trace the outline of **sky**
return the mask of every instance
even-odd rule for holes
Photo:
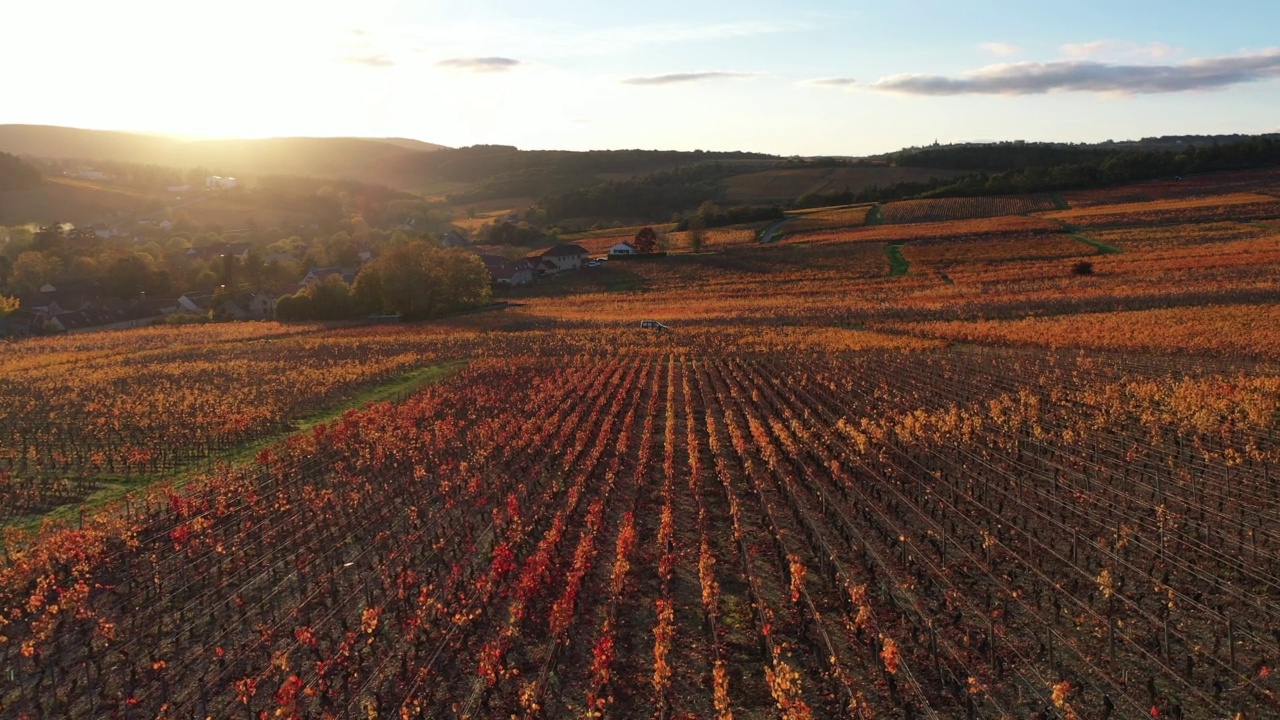
[[[777,1],[417,0],[41,0],[0,6],[1,121],[211,137],[326,136],[406,137],[452,146],[492,143],[531,149],[610,149],[747,150],[786,155],[866,155],[929,143],[1004,140],[1092,142],[1177,134],[1280,132],[1280,3],[1270,0],[1203,3],[1136,0],[1052,2],[977,0]]]

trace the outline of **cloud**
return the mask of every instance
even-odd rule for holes
[[[395,61],[382,54],[364,54],[354,55],[345,55],[342,61],[351,64],[356,64],[379,68],[387,67],[391,67],[395,65]]]
[[[810,79],[803,81],[803,84],[830,87],[852,87],[858,84],[856,79],[848,77],[827,77],[823,78]]]
[[[706,71],[704,72],[675,73],[656,76],[627,78],[621,82],[625,84],[643,86],[656,86],[700,82],[723,79],[746,78],[756,77],[758,73],[746,72],[718,71]]]
[[[520,60],[503,57],[461,57],[442,60],[436,63],[436,66],[479,73],[504,72],[523,64]]]
[[[1063,56],[1074,59],[1125,58],[1142,58],[1154,60],[1164,59],[1180,53],[1182,49],[1158,42],[1140,44],[1128,41],[1108,40],[1098,40],[1093,42],[1074,44],[1065,44],[1059,47],[1059,51]]]
[[[526,18],[470,18],[447,24],[407,25],[397,29],[414,44],[444,54],[466,55],[497,50],[523,57],[549,58],[594,56],[603,55],[615,57],[620,54],[653,47],[684,43],[699,43],[750,38],[812,29],[812,25],[798,21],[768,21],[748,20],[707,24],[669,23],[602,27],[577,23]]]
[[[620,47],[633,48],[645,45],[741,38],[809,29],[809,25],[797,22],[780,22],[741,21],[731,23],[704,25],[676,24],[661,24],[627,27],[618,27],[587,31],[580,35],[576,41],[605,50],[611,49],[615,51]]]
[[[1154,65],[1110,64],[1087,60],[1062,60],[1043,63],[1032,62],[992,65],[955,77],[919,74],[900,74],[884,78],[869,86],[876,90],[914,95],[941,96],[976,94],[997,95],[1024,95],[1054,92],[1087,92],[1129,94],[1157,94],[1222,88],[1234,85],[1280,78],[1280,47],[1259,52],[1225,57],[1195,59],[1176,64]]]
[[[980,49],[995,55],[1005,57],[1018,54],[1022,51],[1020,47],[1012,44],[999,42],[987,42],[979,45]]]

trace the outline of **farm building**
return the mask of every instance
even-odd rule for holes
[[[633,255],[638,253],[638,248],[633,244],[624,241],[613,246],[608,249],[608,254],[612,256]]]

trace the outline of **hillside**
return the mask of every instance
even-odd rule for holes
[[[945,178],[959,175],[959,171],[911,167],[897,167],[886,165],[854,165],[829,167],[800,167],[786,166],[759,172],[736,175],[725,180],[725,200],[733,202],[790,202],[803,195],[822,193],[839,192],[847,189],[856,192],[875,186],[882,187],[902,182],[924,182],[936,177]]]
[[[0,152],[41,158],[76,159],[88,162],[124,162],[185,168],[202,167],[225,174],[285,174],[375,181],[378,166],[394,162],[394,158],[440,150],[443,146],[400,138],[287,138],[212,140],[187,140],[161,135],[28,125],[0,125]]]
[[[777,161],[765,154],[624,150],[576,152],[572,151],[523,151],[511,146],[477,146],[455,149],[404,138],[278,138],[237,140],[184,140],[168,136],[30,125],[0,125],[0,152],[39,158],[80,160],[86,162],[122,162],[180,168],[206,167],[211,173],[237,176],[274,174],[353,180],[436,196],[459,195],[458,201],[473,202],[501,197],[537,196],[597,183],[708,162]]]

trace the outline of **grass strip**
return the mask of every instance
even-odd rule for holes
[[[336,419],[349,410],[361,408],[371,404],[388,401],[398,402],[423,386],[441,382],[461,371],[468,364],[465,360],[419,368],[368,389],[348,399],[323,410],[292,421],[289,428],[192,461],[176,471],[138,476],[103,475],[95,478],[103,485],[79,502],[60,506],[45,513],[11,518],[0,523],[0,527],[14,527],[27,532],[35,531],[46,521],[71,523],[82,513],[88,514],[158,482],[167,481],[177,488],[185,485],[220,463],[238,466],[247,464],[262,450],[293,435],[310,431],[316,426]]]
[[[886,246],[885,251],[889,264],[889,276],[892,277],[906,275],[909,269],[909,264],[902,252],[902,244],[891,244]]]
[[[1076,232],[1067,233],[1073,238],[1097,249],[1099,254],[1118,254],[1124,252],[1121,248],[1092,239]]]

